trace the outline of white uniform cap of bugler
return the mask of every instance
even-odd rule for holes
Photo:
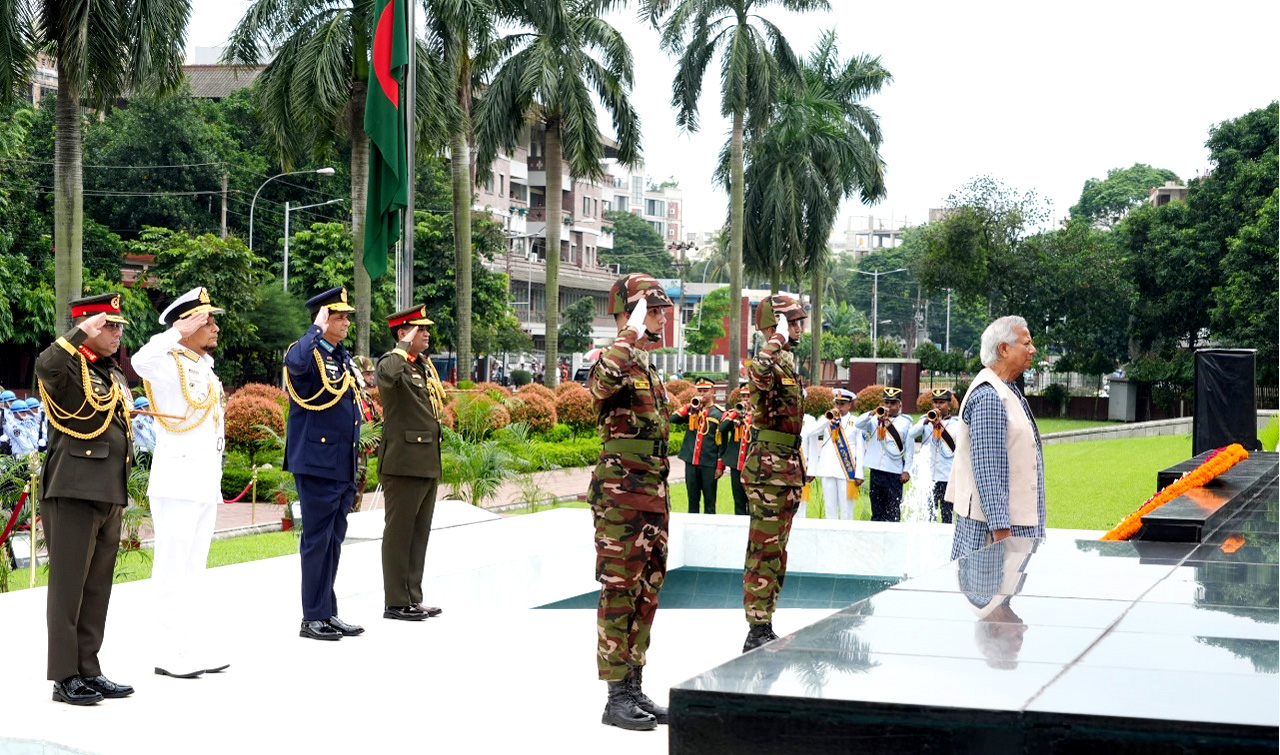
[[[202,313],[221,314],[224,310],[211,304],[207,291],[202,287],[196,287],[176,298],[160,315],[159,322],[165,325],[172,325],[180,319]]]

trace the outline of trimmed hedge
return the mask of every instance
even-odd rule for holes
[[[881,406],[883,402],[883,393],[885,386],[878,384],[873,384],[859,391],[855,399],[853,411],[856,414],[861,414],[869,411],[873,411],[876,407]]]
[[[556,410],[558,421],[568,425],[576,431],[582,431],[595,426],[597,421],[597,415],[591,394],[587,389],[576,383],[565,383],[557,388]]]
[[[821,417],[834,407],[834,393],[832,389],[825,386],[816,385],[806,388],[807,393],[803,403],[805,414],[816,417]]]

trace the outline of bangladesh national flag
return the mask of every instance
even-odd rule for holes
[[[400,217],[398,211],[407,208],[409,173],[406,156],[406,124],[401,106],[404,80],[408,62],[407,3],[414,0],[377,0],[373,28],[372,57],[363,127],[371,141],[364,236],[364,265],[371,278],[376,279],[386,272],[389,250],[400,238]]]

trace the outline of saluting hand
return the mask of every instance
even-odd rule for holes
[[[321,329],[323,333],[327,328],[329,320],[329,311],[327,307],[320,307],[313,324]]]
[[[106,313],[98,313],[78,323],[76,327],[86,334],[88,337],[93,338],[99,335],[105,326],[107,319]]]
[[[208,322],[209,316],[209,312],[204,312],[188,317],[179,319],[173,326],[180,334],[184,338],[189,337],[202,327]]]
[[[647,297],[642,297],[637,301],[633,311],[627,321],[627,327],[632,328],[636,331],[637,335],[643,335],[646,331],[645,322],[648,310]]]
[[[416,338],[420,330],[420,326],[415,325],[407,332],[404,338],[404,342],[412,344]]]

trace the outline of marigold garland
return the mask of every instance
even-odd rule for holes
[[[1248,458],[1248,452],[1239,444],[1233,444],[1211,453],[1202,464],[1158,492],[1144,503],[1137,511],[1127,516],[1115,527],[1104,535],[1100,540],[1107,541],[1119,541],[1130,540],[1142,527],[1142,517],[1193,488],[1202,487],[1241,461]]]

